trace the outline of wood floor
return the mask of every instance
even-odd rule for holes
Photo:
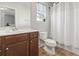
[[[75,54],[62,48],[56,48],[56,52],[55,55],[49,54],[42,48],[40,48],[39,51],[39,56],[79,56]]]

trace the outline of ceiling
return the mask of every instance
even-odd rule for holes
[[[29,7],[31,4],[31,2],[12,2],[19,5],[24,5],[22,6]]]

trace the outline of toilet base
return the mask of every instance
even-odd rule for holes
[[[47,46],[44,46],[44,49],[48,54],[55,55],[55,48],[53,46],[50,50]]]

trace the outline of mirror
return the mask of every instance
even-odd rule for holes
[[[0,27],[11,26],[15,26],[15,10],[13,9],[8,8],[4,7],[0,7]]]

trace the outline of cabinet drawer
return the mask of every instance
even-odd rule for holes
[[[10,44],[22,41],[28,39],[28,34],[18,34],[18,35],[6,36],[5,38],[5,42],[6,44]]]
[[[30,38],[33,39],[34,38],[38,38],[38,34],[40,33],[36,32],[33,32],[31,33],[30,34]]]

